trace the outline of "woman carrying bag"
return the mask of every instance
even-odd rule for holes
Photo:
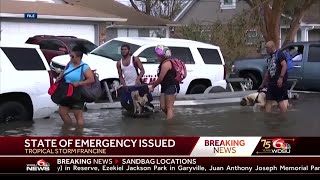
[[[95,78],[89,66],[82,61],[83,54],[86,54],[86,48],[80,45],[76,45],[70,53],[70,61],[63,72],[59,76],[56,80],[61,80],[61,77],[67,83],[71,83],[73,86],[75,91],[79,90],[79,87],[89,85],[95,82]],[[74,114],[78,126],[82,126],[84,123],[83,111],[84,107],[84,100],[82,100],[80,95],[79,100],[69,100],[63,101],[59,104],[59,108],[58,112],[65,124],[71,124],[73,119],[68,115],[71,110]],[[84,78],[80,78],[83,74]]]

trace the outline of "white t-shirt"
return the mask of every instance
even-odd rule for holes
[[[134,67],[133,57],[130,57],[130,64],[128,66],[124,66],[121,58],[121,67],[124,79],[127,86],[132,86],[136,84],[136,80],[138,76],[137,71],[135,65]]]

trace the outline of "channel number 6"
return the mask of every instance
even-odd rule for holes
[[[279,138],[275,138],[277,139],[273,139],[272,141],[264,139],[261,140],[262,143],[263,141],[263,146],[265,149],[269,149],[271,146],[271,141],[272,143],[273,148],[274,148],[278,149],[282,147],[284,143],[285,143],[283,139]]]

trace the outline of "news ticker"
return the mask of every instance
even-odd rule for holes
[[[159,173],[164,174],[242,174],[271,174],[276,173],[289,174],[293,174],[297,173],[302,174],[320,174],[320,157],[298,157],[294,158],[280,157],[232,157],[234,158],[221,157],[214,158],[196,157],[192,158],[188,157],[124,157],[121,156],[117,157],[111,156],[113,157],[2,157],[0,161],[0,174],[33,174],[37,173],[46,174],[155,174]]]
[[[320,143],[320,138],[306,137],[0,137],[0,174],[12,173],[17,174],[33,173],[62,174],[77,173],[92,174],[145,174],[164,173],[193,174],[250,173],[254,174],[261,173],[283,173],[287,174],[298,173],[305,173],[320,174],[320,150],[318,147]]]

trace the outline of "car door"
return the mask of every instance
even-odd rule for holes
[[[158,68],[160,63],[154,51],[155,46],[153,46],[147,48],[138,55],[140,59],[143,63],[145,71],[145,77],[144,75],[143,80],[145,83],[149,83],[156,80],[157,78]],[[193,70],[195,62],[194,61],[193,57],[189,48],[187,47],[168,46],[172,53],[173,57],[181,60],[185,62],[188,73]],[[180,92],[184,94],[186,93],[188,86],[189,85],[184,83],[180,85]],[[159,85],[155,90],[153,94],[154,96],[160,95],[160,90],[161,86]]]
[[[308,90],[320,90],[320,48],[320,44],[310,44],[308,48],[307,58],[305,58],[304,68],[304,72],[303,76],[305,84],[305,88]]]
[[[185,63],[187,71],[187,76],[182,82],[180,85],[180,94],[186,94],[190,84],[194,77],[196,68],[195,65],[195,61],[189,47],[183,47],[169,46],[170,50],[171,48],[172,55],[173,57],[181,60]]]
[[[53,57],[66,54],[67,52],[67,48],[64,44],[64,43],[58,40],[42,40],[39,44],[40,48],[42,51],[47,61],[50,62]]]
[[[157,79],[158,69],[160,63],[154,51],[155,47],[156,46],[152,46],[146,48],[139,53],[138,56],[140,59],[143,65],[145,72],[145,74],[142,79],[143,82],[148,84],[149,83],[154,81]],[[154,89],[153,96],[160,96],[160,85]]]
[[[10,87],[14,90],[25,92],[35,99],[47,94],[48,89],[50,85],[50,77],[48,71],[49,70],[48,65],[44,64],[43,60],[39,53],[37,49],[31,48],[9,47],[2,47],[2,50],[11,63],[13,68],[16,69],[11,77],[6,79],[7,83],[11,82]],[[16,81],[18,83],[11,83]]]
[[[288,74],[289,79],[296,79],[298,80],[296,85],[295,88],[298,89],[303,89],[304,84],[303,75],[304,67],[303,69],[304,63],[303,59],[307,52],[306,51],[303,44],[296,44],[287,46],[286,47],[282,49],[288,51],[293,59],[294,69],[290,70]],[[289,83],[290,87],[292,84],[290,81]]]

